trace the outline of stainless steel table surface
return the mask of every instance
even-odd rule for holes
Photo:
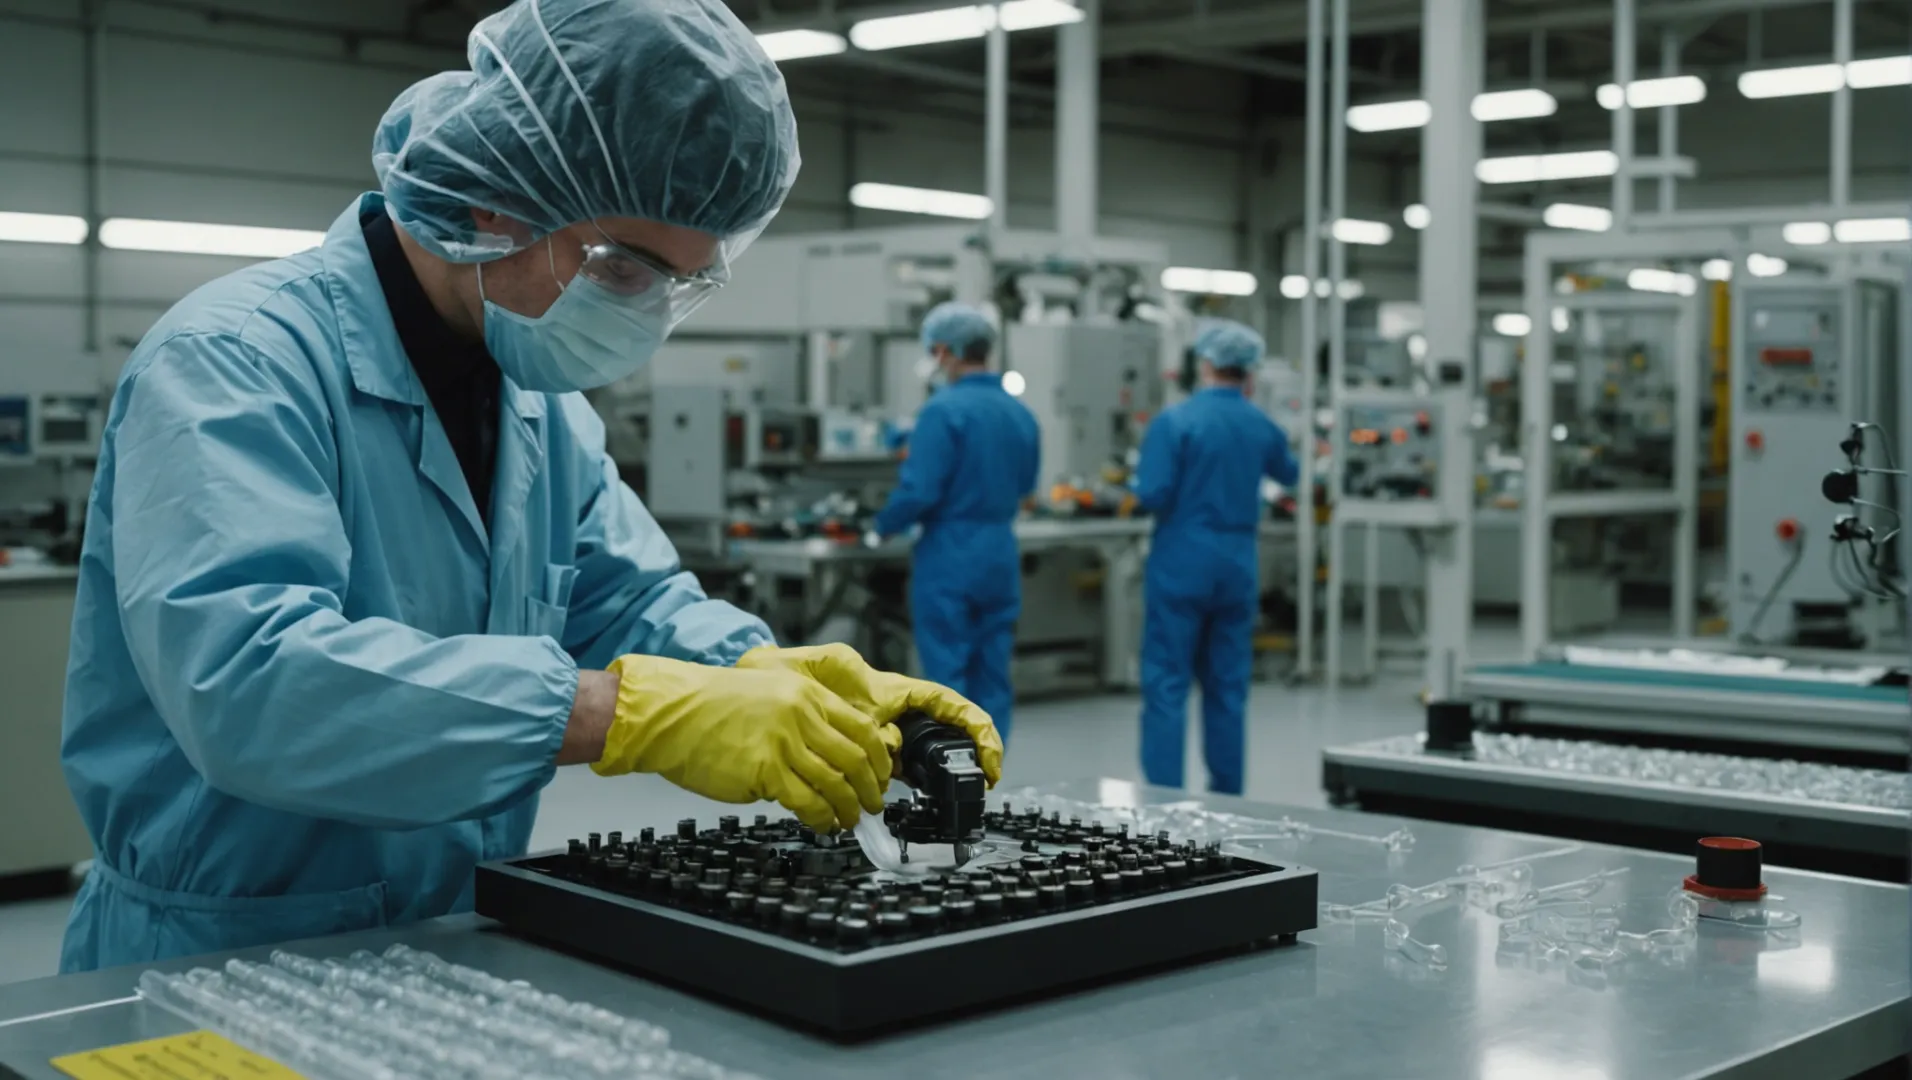
[[[1603,985],[1556,966],[1537,970],[1496,960],[1497,919],[1453,905],[1431,907],[1414,920],[1416,936],[1446,945],[1451,966],[1433,971],[1385,951],[1379,926],[1328,926],[1302,935],[1298,946],[1269,948],[907,1030],[863,1043],[842,1045],[510,937],[472,916],[296,944],[307,955],[332,955],[399,942],[667,1026],[677,1047],[771,1078],[875,1077],[1179,1078],[1240,1077],[1646,1080],[1687,1077],[1790,1078],[1845,1076],[1908,1051],[1908,897],[1903,887],[1772,869],[1767,880],[1804,919],[1797,940],[1785,943],[1708,926],[1679,967],[1632,960]],[[1689,859],[1488,830],[1406,821],[1419,840],[1413,851],[1391,855],[1378,845],[1330,837],[1265,843],[1267,854],[1319,868],[1323,901],[1350,903],[1379,898],[1391,882],[1428,883],[1461,865],[1528,859],[1541,886],[1624,865],[1631,871],[1606,893],[1654,903],[1690,869]],[[0,987],[0,1060],[34,1080],[56,1080],[46,1060],[61,1053],[186,1030],[186,1025],[146,1003],[130,1002],[21,1023],[6,1019],[130,995],[140,968]],[[1404,825],[1399,819],[1206,798],[1214,808],[1373,835]],[[1047,787],[1050,793],[1109,803],[1185,800],[1186,794],[1104,780]],[[159,964],[179,970],[208,960]]]

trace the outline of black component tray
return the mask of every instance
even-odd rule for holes
[[[835,846],[791,821],[721,819],[717,830],[682,821],[672,837],[646,829],[627,844],[619,832],[570,843],[569,850],[483,864],[476,870],[476,910],[515,932],[761,1010],[779,1019],[843,1036],[862,1035],[943,1014],[1275,940],[1285,943],[1316,925],[1317,875],[1312,869],[1270,864],[1167,837],[1130,837],[1127,829],[1008,810],[986,814],[984,838],[970,864],[903,878],[876,872],[850,838]]]

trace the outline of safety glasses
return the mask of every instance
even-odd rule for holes
[[[653,259],[623,246],[604,234],[600,227],[601,242],[584,245],[580,273],[612,294],[630,300],[635,307],[650,308],[654,306],[666,308],[673,326],[724,285],[728,275],[715,268],[688,275],[678,273]]]

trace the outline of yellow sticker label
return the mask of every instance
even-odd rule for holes
[[[53,1059],[50,1064],[76,1080],[301,1080],[299,1074],[209,1031],[194,1032],[103,1048]]]

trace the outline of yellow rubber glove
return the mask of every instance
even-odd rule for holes
[[[591,766],[600,776],[652,772],[687,790],[728,804],[775,800],[812,828],[824,831],[853,828],[861,810],[880,814],[892,767],[891,756],[871,716],[852,707],[820,683],[792,671],[714,667],[652,656],[626,655],[609,666],[620,679],[617,703],[601,759]]]
[[[739,669],[796,671],[820,684],[880,724],[883,740],[893,754],[900,750],[901,736],[893,721],[909,711],[920,711],[940,722],[960,728],[976,740],[981,766],[991,788],[999,780],[1004,744],[988,715],[961,695],[941,685],[872,668],[855,650],[841,643],[817,646],[790,648],[763,646],[749,651],[738,662]]]

